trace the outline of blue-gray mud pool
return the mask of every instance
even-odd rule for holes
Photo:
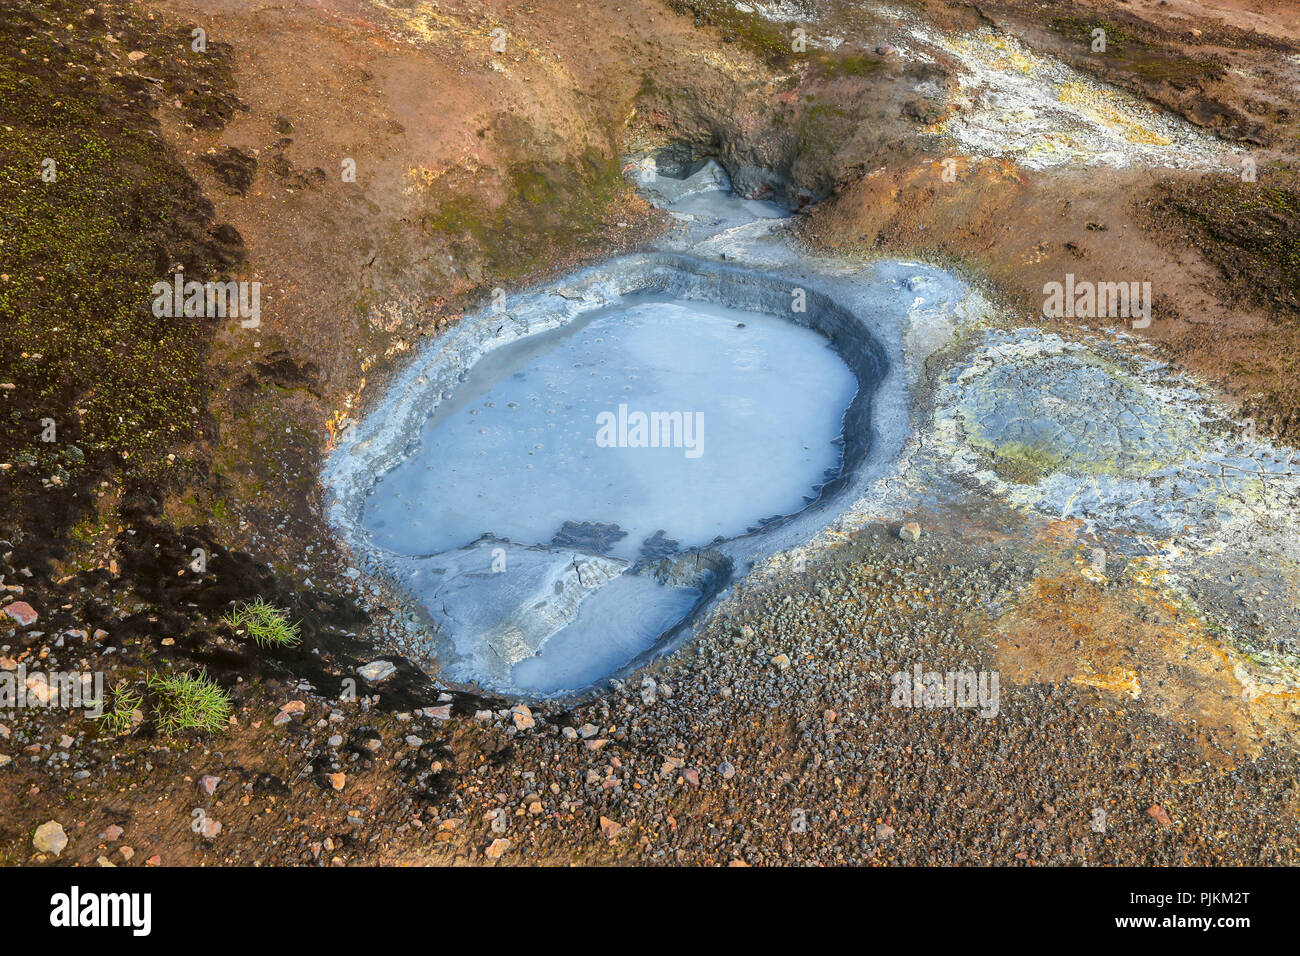
[[[405,652],[436,667],[442,679],[503,696],[532,699],[576,696],[637,668],[685,639],[702,613],[757,561],[806,542],[856,498],[903,444],[908,416],[901,375],[895,369],[917,280],[951,292],[951,276],[903,265],[875,267],[864,276],[836,277],[806,272],[797,257],[758,268],[660,250],[627,256],[486,308],[426,345],[342,438],[322,473],[330,517],[362,570],[404,596],[421,623]],[[734,220],[714,217],[716,203],[689,215],[689,229],[724,238]],[[744,218],[745,202],[730,196],[719,208]],[[778,221],[749,209],[751,223]]]
[[[479,658],[497,683],[539,695],[586,687],[651,648],[660,635],[687,616],[709,585],[692,574],[677,582],[664,573],[666,559],[759,529],[764,523],[802,510],[841,469],[843,419],[858,382],[819,333],[768,314],[642,293],[489,353],[424,424],[414,452],[377,481],[366,502],[363,524],[375,543],[409,565],[403,584],[421,599],[468,657],[482,644],[496,652]]]

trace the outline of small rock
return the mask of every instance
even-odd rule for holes
[[[876,840],[881,842],[891,840],[895,835],[895,829],[887,824],[877,824],[874,831]]]
[[[110,842],[116,841],[122,836],[123,832],[122,827],[116,824],[111,824],[99,835],[100,839]]]
[[[345,773],[340,772],[327,774],[327,778],[335,791],[341,791],[345,788],[347,778]]]
[[[4,612],[21,627],[26,627],[36,622],[39,616],[29,603],[21,601],[15,601],[4,608]]]
[[[137,50],[128,52],[127,57],[130,62],[138,62],[146,56],[145,52]]]
[[[510,850],[512,844],[509,839],[501,838],[497,838],[485,849],[484,854],[489,860],[496,860]]]
[[[198,786],[203,792],[209,796],[214,794],[221,779],[222,778],[210,774],[201,776],[198,782]]]
[[[585,723],[579,727],[577,732],[582,738],[587,739],[594,737],[599,732],[599,728],[590,723]]]
[[[735,776],[736,771],[734,766],[729,762],[725,761],[718,766],[718,771],[723,778],[728,780]]]
[[[205,818],[201,832],[204,839],[213,840],[219,835],[222,830],[222,825],[220,822],[210,818]]]
[[[367,681],[371,683],[380,683],[392,677],[397,671],[396,666],[387,660],[377,660],[358,668],[357,673]]]
[[[60,855],[67,845],[68,839],[63,827],[56,821],[51,820],[37,827],[33,836],[33,845],[38,852]]]
[[[511,708],[511,713],[515,727],[519,730],[527,730],[535,727],[535,721],[529,708],[523,705],[518,705]]]
[[[915,542],[919,540],[921,536],[921,529],[918,523],[914,521],[910,521],[903,524],[898,531],[898,537],[902,540],[910,542]]]
[[[608,840],[612,841],[618,837],[624,830],[623,826],[615,821],[601,815],[599,823],[602,835]]]
[[[1165,827],[1169,827],[1172,822],[1166,810],[1160,804],[1153,804],[1147,811],[1150,816],[1155,819],[1160,826]]]
[[[779,670],[784,671],[789,669],[791,662],[788,656],[784,653],[779,653],[771,658],[771,663],[776,666]]]

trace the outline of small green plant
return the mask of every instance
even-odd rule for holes
[[[170,675],[152,674],[148,679],[148,686],[154,697],[154,719],[159,730],[172,735],[187,730],[216,733],[226,728],[231,711],[231,703],[223,690],[202,671],[197,675]]]
[[[290,621],[286,612],[259,598],[229,612],[222,620],[235,630],[244,630],[260,647],[293,647],[301,642],[298,624]]]
[[[143,710],[144,698],[142,693],[126,685],[119,684],[112,690],[101,714],[94,718],[102,721],[104,726],[111,735],[118,736],[130,731],[143,720]]]

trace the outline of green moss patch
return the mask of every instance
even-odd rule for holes
[[[1234,176],[1167,181],[1157,185],[1142,204],[1152,214],[1152,234],[1179,248],[1193,247],[1218,268],[1233,292],[1267,308],[1283,310],[1292,320],[1300,315],[1300,173],[1294,168],[1275,167],[1258,171],[1256,183],[1244,182]]]
[[[52,0],[11,10],[0,23],[0,328],[0,444],[8,469],[0,493],[0,506],[17,524],[53,475],[62,489],[109,468],[124,466],[139,476],[156,479],[166,465],[165,450],[195,436],[205,399],[203,356],[211,330],[203,320],[153,317],[151,286],[181,264],[190,277],[206,278],[240,262],[243,246],[233,229],[212,225],[212,207],[159,137],[150,109],[161,95],[175,97],[200,125],[223,121],[233,102],[214,86],[228,68],[219,49],[192,53],[188,31],[163,32],[162,25],[127,11],[99,14],[82,4]],[[76,510],[56,517],[45,502],[39,510],[46,535],[74,519]]]
[[[1154,37],[1143,34],[1138,27],[1129,28],[1113,22],[1079,16],[1056,16],[1049,22],[1052,29],[1060,35],[1083,44],[1089,55],[1101,58],[1106,62],[1151,82],[1166,82],[1180,90],[1223,77],[1223,68],[1212,60],[1191,58],[1168,52],[1157,43]],[[1106,38],[1106,53],[1092,53],[1093,31],[1098,28],[1104,29]]]

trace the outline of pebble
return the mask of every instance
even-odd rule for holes
[[[51,853],[56,856],[60,855],[67,845],[68,838],[61,824],[56,821],[51,820],[37,827],[33,836],[33,845],[38,852],[45,853]]]
[[[4,612],[20,626],[25,627],[29,626],[37,621],[39,616],[29,603],[22,601],[16,601],[4,607]]]
[[[527,730],[535,727],[535,720],[529,707],[522,705],[518,705],[510,709],[514,725],[519,730]]]
[[[377,660],[357,668],[357,673],[367,681],[371,683],[380,683],[392,677],[397,671],[396,666],[387,660]]]

